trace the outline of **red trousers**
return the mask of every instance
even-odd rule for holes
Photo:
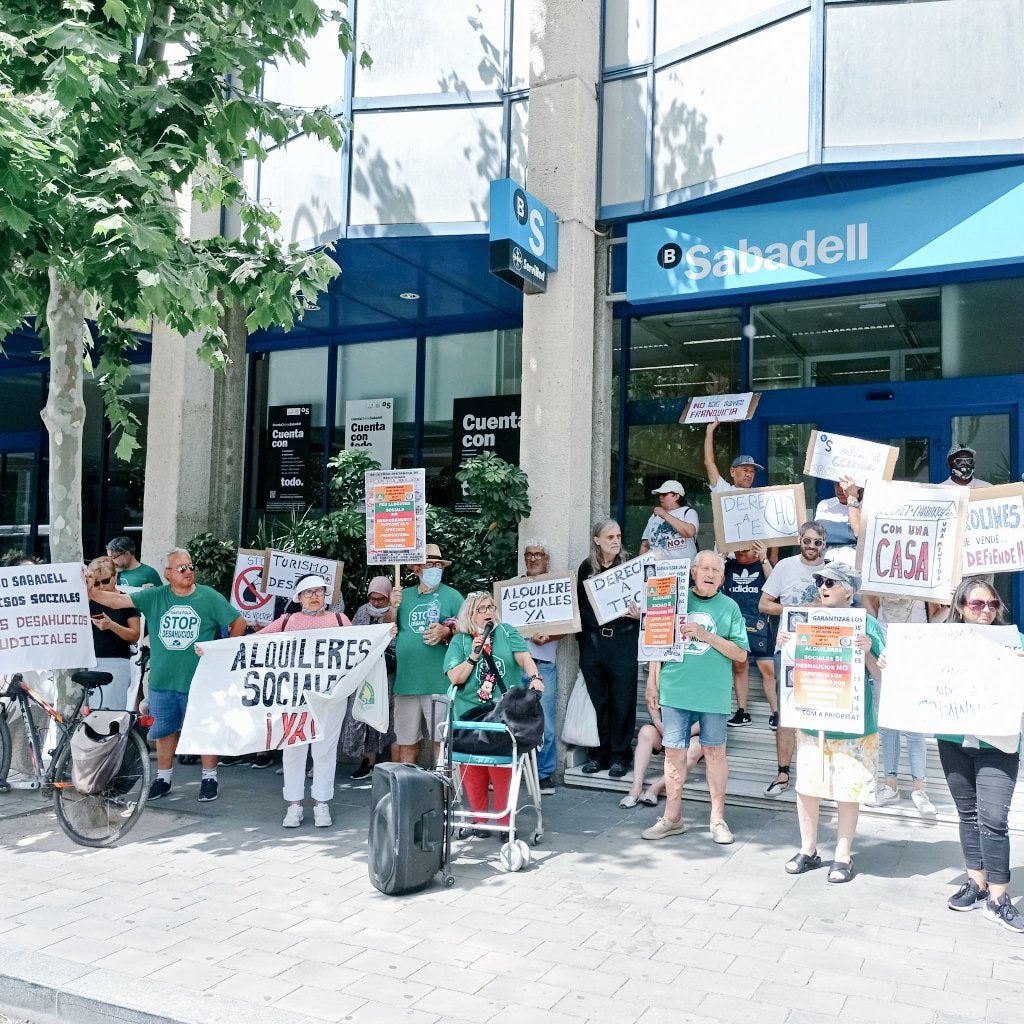
[[[478,815],[489,811],[488,788],[489,783],[493,788],[493,797],[495,810],[508,807],[509,791],[511,779],[511,766],[461,765],[463,787],[470,807]],[[509,816],[507,813],[497,822],[502,825],[509,825]],[[474,819],[481,824],[485,820],[478,816]]]

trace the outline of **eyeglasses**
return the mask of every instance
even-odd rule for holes
[[[816,575],[813,578],[816,587],[826,589],[830,588],[840,581]]]
[[[1002,608],[1002,603],[1000,599],[988,600],[988,601],[977,599],[965,601],[965,607],[977,614],[987,610],[997,612]]]
[[[524,555],[525,559],[530,560],[537,560],[542,559],[546,557],[546,553],[542,551],[543,552],[536,552],[526,551]]]
[[[483,612],[496,611],[496,605],[493,603],[491,603],[486,605],[480,604],[476,606],[476,612]]]
[[[812,546],[818,548],[823,547],[826,541],[819,539],[815,539],[803,537],[799,540],[801,544]]]
[[[196,569],[195,565],[190,563],[191,564],[185,564],[173,567],[173,570],[183,575],[187,573],[194,573]]]
[[[368,595],[368,599],[370,603],[374,603],[376,601],[387,603],[389,602],[389,596],[387,595],[374,592]]]
[[[425,567],[432,568],[444,568],[444,564],[440,561],[435,560],[431,561],[424,562]]]

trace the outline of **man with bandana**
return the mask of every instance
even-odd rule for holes
[[[942,484],[955,484],[973,489],[991,486],[989,482],[978,479],[974,476],[976,451],[972,448],[962,444],[954,443],[947,454],[947,463],[951,475]]]

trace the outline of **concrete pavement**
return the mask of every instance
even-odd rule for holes
[[[0,797],[3,885],[0,889],[0,1007],[34,1020],[292,1024],[302,1021],[530,1024],[672,1024],[756,1021],[760,1024],[898,1020],[903,1024],[1024,1021],[1024,939],[999,929],[979,913],[953,914],[944,899],[963,879],[955,828],[864,819],[855,849],[856,878],[848,885],[826,885],[824,870],[790,878],[782,866],[799,844],[791,806],[736,807],[727,816],[738,841],[731,847],[715,847],[707,832],[708,805],[693,801],[684,806],[687,834],[650,844],[638,837],[659,811],[618,809],[618,794],[563,788],[545,800],[545,834],[531,867],[517,874],[500,873],[493,839],[456,843],[455,887],[390,898],[372,888],[365,873],[369,783],[349,783],[341,770],[332,829],[281,830],[280,777],[235,766],[220,769],[221,799],[198,804],[198,768],[177,768],[172,796],[151,805],[124,844],[108,851],[77,848],[62,835],[48,804],[26,791]],[[821,851],[829,855],[835,824],[823,814]],[[1012,863],[1020,871],[1024,848],[1016,839]]]

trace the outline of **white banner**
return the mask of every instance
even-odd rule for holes
[[[92,668],[96,664],[86,588],[80,562],[0,568],[0,672],[7,673],[31,670]]]
[[[632,559],[584,581],[584,587],[599,624],[603,625],[627,614],[631,603],[640,606],[644,587],[644,566],[655,563],[654,556],[647,554]]]
[[[962,574],[968,576],[1000,572],[1013,572],[1024,571],[1024,483],[970,489],[964,542]]]
[[[351,400],[346,402],[346,449],[364,453],[380,464],[381,469],[390,470],[392,466],[393,412],[394,401],[391,397],[381,399]]]
[[[960,735],[971,734],[999,746],[994,738],[1019,736],[1024,702],[1024,659],[1020,655],[1020,638],[1015,626],[982,627],[966,623],[926,624],[893,624],[888,625],[878,725],[903,731]]]
[[[269,549],[266,553],[266,562],[264,572],[264,593],[275,596],[292,597],[295,586],[300,580],[309,575],[321,575],[328,585],[327,600],[329,605],[337,601],[341,582],[344,563],[328,558]]]
[[[203,654],[192,681],[185,720],[177,749],[179,753],[237,755],[317,740],[344,720],[349,694],[357,693],[352,715],[382,732],[387,730],[389,713],[387,681],[383,655],[392,637],[390,624],[270,633],[203,643]]]
[[[813,432],[809,441],[803,474],[837,482],[850,475],[861,487],[870,481],[882,479],[891,480],[899,453],[898,448],[884,444],[836,434]]]
[[[513,626],[526,638],[537,634],[559,636],[580,631],[579,611],[576,605],[576,582],[574,574],[544,574],[533,577],[521,577],[494,583],[495,602],[498,606],[501,621]]]

